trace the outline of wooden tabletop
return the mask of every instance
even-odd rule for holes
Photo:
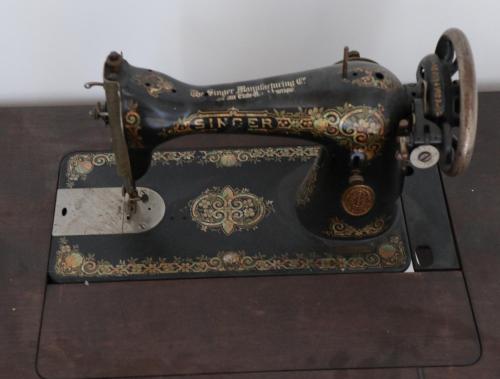
[[[89,286],[48,284],[46,274],[59,162],[64,155],[72,151],[110,149],[108,129],[88,118],[89,106],[71,107],[9,108],[0,110],[0,157],[2,162],[0,192],[0,378],[37,378],[158,377],[162,375],[191,375],[222,378],[500,378],[500,217],[500,171],[498,145],[500,138],[500,93],[484,93],[480,95],[477,145],[471,166],[463,176],[444,180],[463,270],[412,274],[369,274],[252,278],[233,278],[93,284]],[[166,147],[190,146],[201,147],[231,143],[242,145],[290,143],[287,138],[265,139],[234,136],[194,137],[169,142]]]

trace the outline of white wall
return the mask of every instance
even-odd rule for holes
[[[94,0],[0,0],[0,105],[33,105],[87,103],[104,96],[101,90],[85,90],[82,85],[85,81],[100,80],[102,63],[110,50],[123,51],[125,58],[135,65],[157,69],[188,83],[203,84],[242,80],[320,67],[340,59],[344,44],[388,67],[405,82],[413,81],[417,64],[422,57],[432,51],[442,31],[451,26],[461,27],[468,36],[475,54],[478,79],[481,90],[500,90],[500,1],[490,0],[364,0],[327,1],[297,0],[190,0],[168,1]]]

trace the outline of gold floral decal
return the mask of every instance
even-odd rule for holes
[[[192,220],[199,224],[203,231],[213,230],[218,231],[222,230],[227,235],[231,235],[233,232],[243,230],[253,230],[269,213],[273,211],[272,201],[268,201],[251,193],[246,188],[240,189],[229,186],[222,187],[224,188],[215,187],[206,190],[199,196],[189,203]]]
[[[143,275],[152,275],[190,273],[223,272],[234,272],[257,271],[261,272],[276,271],[301,270],[339,271],[396,268],[405,268],[407,257],[403,242],[399,236],[391,236],[388,240],[380,245],[374,253],[357,255],[315,254],[270,255],[258,254],[249,256],[243,251],[220,251],[216,257],[200,256],[193,258],[185,258],[175,257],[171,260],[164,258],[153,259],[149,257],[144,259],[131,258],[119,261],[115,264],[105,260],[97,260],[93,254],[83,254],[79,249],[78,245],[73,245],[65,238],[60,238],[58,249],[56,253],[55,272],[61,276],[74,276],[84,278],[112,276],[125,277]]]
[[[357,78],[351,81],[354,84],[363,87],[372,87],[384,89],[388,90],[396,88],[396,84],[389,78],[385,75],[379,72],[375,73],[371,70],[360,68],[356,68],[353,72],[363,74],[363,76]]]
[[[158,135],[165,139],[186,134],[204,132],[214,132],[230,128],[243,130],[248,133],[269,134],[278,134],[302,136],[312,136],[317,138],[334,140],[342,146],[352,151],[360,151],[366,154],[367,159],[372,159],[379,151],[383,145],[384,137],[385,120],[383,114],[384,110],[381,105],[375,108],[367,106],[356,106],[346,103],[345,105],[333,108],[316,108],[304,109],[300,108],[296,113],[282,110],[265,111],[241,111],[235,108],[231,108],[226,111],[200,111],[179,119],[172,125],[161,130]]]
[[[301,185],[298,191],[296,201],[297,205],[300,207],[307,205],[310,201],[313,193],[315,189],[318,175],[319,166],[317,161],[310,170]]]
[[[138,112],[138,107],[137,103],[132,103],[130,106],[130,110],[125,114],[124,119],[124,126],[128,143],[130,147],[135,148],[143,148],[144,146],[142,137],[140,131],[142,128],[140,124],[141,120],[140,116]]]
[[[73,154],[68,160],[66,170],[66,185],[68,188],[72,188],[75,182],[79,180],[85,180],[88,174],[89,174],[93,171],[94,167],[116,164],[114,154],[112,153],[85,153],[83,154]]]
[[[378,218],[369,224],[361,228],[357,228],[346,223],[339,218],[336,217],[331,220],[328,230],[325,231],[324,234],[332,238],[361,238],[372,237],[379,234],[384,230],[385,222],[383,218]]]
[[[213,164],[217,167],[227,167],[240,166],[245,163],[257,163],[263,161],[283,161],[281,160],[294,161],[298,160],[305,162],[318,156],[321,148],[317,146],[299,146],[295,147],[280,147],[237,149],[174,151],[159,151],[153,152],[151,165],[181,165],[193,163],[205,165],[206,164]],[[79,180],[85,180],[87,175],[97,166],[110,165],[115,165],[115,158],[113,153],[78,153],[72,155],[68,161],[66,172],[66,183],[69,188],[73,187],[74,183]]]
[[[154,166],[159,164],[162,165],[171,165],[169,164],[181,165],[195,162],[197,159],[197,151],[167,151],[163,152],[159,151],[155,151],[157,152],[153,152],[151,165]]]
[[[173,83],[172,83],[160,74],[153,71],[148,71],[147,73],[143,73],[135,75],[133,79],[135,83],[144,87],[149,95],[153,97],[158,98],[161,93],[165,93],[174,92],[175,90]]]
[[[245,163],[257,163],[263,161],[280,161],[284,160],[291,161],[300,161],[305,162],[312,158],[316,158],[319,154],[321,147],[315,146],[299,146],[295,147],[275,147],[261,148],[239,149],[226,149],[218,150],[200,151],[201,156],[199,162],[203,164],[206,163],[211,163],[216,165],[216,167],[238,167]]]

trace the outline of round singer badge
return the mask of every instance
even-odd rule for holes
[[[370,186],[362,184],[357,184],[351,186],[345,190],[342,196],[341,202],[344,210],[349,214],[353,216],[362,216],[366,214],[373,208],[375,200],[375,194],[373,190]]]

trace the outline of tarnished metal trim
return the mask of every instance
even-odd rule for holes
[[[165,213],[165,204],[161,196],[153,190],[147,188],[139,187],[138,192],[147,196],[147,201],[138,201],[136,211],[128,220],[126,216],[127,205],[126,199],[122,194],[122,188],[117,187],[109,188],[80,188],[58,189],[57,194],[52,236],[104,235],[134,233],[140,233],[150,230],[160,223]]]

